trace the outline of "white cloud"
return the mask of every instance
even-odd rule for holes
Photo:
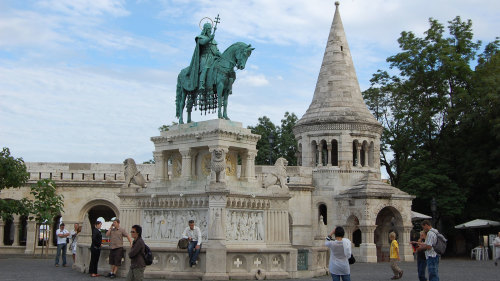
[[[41,1],[36,3],[41,7],[60,12],[69,16],[75,17],[88,16],[96,16],[109,15],[117,17],[126,16],[131,13],[124,8],[125,1],[121,0],[50,0],[45,1]]]
[[[234,82],[239,84],[248,86],[257,87],[268,85],[269,83],[268,79],[262,74],[254,74],[251,72],[245,70],[240,72],[237,75],[237,80]]]

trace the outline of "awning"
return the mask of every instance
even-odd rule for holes
[[[411,218],[412,220],[425,219],[430,219],[433,217],[413,211],[411,211]]]
[[[500,226],[500,222],[496,221],[487,220],[481,219],[476,219],[472,221],[471,221],[455,226],[456,229],[460,229],[479,228],[486,228],[496,226]]]

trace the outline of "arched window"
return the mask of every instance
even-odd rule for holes
[[[355,140],[354,139],[352,148],[353,156],[353,166],[357,166],[359,162],[358,156],[358,152],[357,148],[358,146],[358,142],[359,141]]]
[[[318,220],[321,216],[323,217],[323,221],[326,226],[327,224],[327,206],[325,204],[321,204],[319,205],[319,209]]]
[[[353,232],[353,242],[355,246],[356,247],[360,247],[360,245],[362,242],[362,237],[361,233],[362,234],[360,229],[358,229]]]
[[[331,153],[332,165],[334,166],[338,166],[338,144],[337,140],[332,140],[332,148]]]

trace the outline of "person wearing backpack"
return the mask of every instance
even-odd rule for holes
[[[438,237],[438,233],[436,229],[432,228],[430,221],[424,220],[421,224],[423,228],[427,235],[425,242],[419,242],[419,247],[416,252],[425,250],[425,255],[427,263],[427,268],[429,276],[429,281],[439,281],[438,269],[439,267],[439,256],[436,252],[433,247],[437,242]]]
[[[142,281],[144,277],[144,271],[146,266],[144,254],[145,252],[145,244],[142,238],[142,227],[138,225],[133,225],[130,232],[133,239],[133,243],[128,255],[131,260],[131,265],[125,281]]]

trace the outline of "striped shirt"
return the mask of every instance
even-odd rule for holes
[[[436,257],[437,255],[437,254],[432,247],[437,241],[437,231],[433,228],[431,228],[427,233],[427,237],[424,244],[432,246],[431,247],[431,248],[426,250],[425,253],[426,259],[428,259],[430,257]]]

